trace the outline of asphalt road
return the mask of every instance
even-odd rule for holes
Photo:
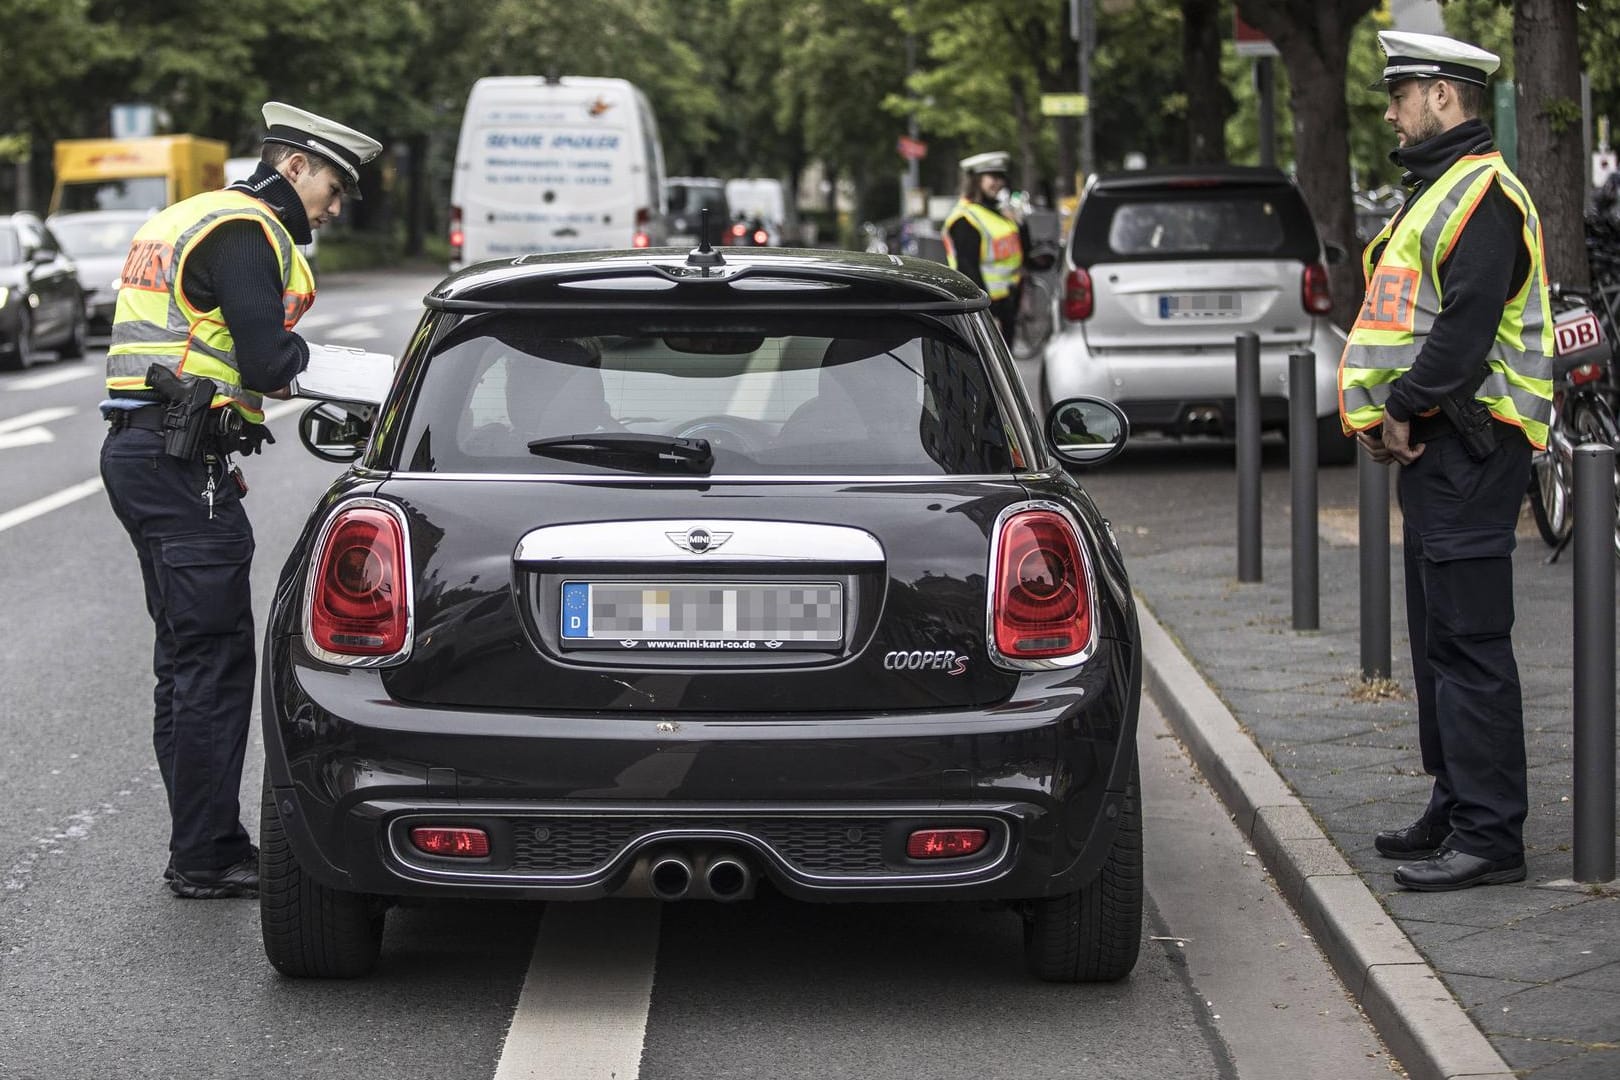
[[[802,905],[767,894],[748,904],[445,904],[395,910],[377,975],[351,984],[283,980],[263,960],[254,902],[180,902],[161,883],[167,823],[149,736],[151,634],[133,555],[97,482],[101,350],[86,359],[0,375],[0,800],[0,1077],[47,1080],[185,1076],[408,1078],[977,1077],[1361,1078],[1390,1075],[1387,1057],[1151,707],[1144,710],[1142,739],[1149,909],[1141,960],[1132,978],[1114,986],[1058,987],[1029,982],[1021,969],[1019,923],[1009,914],[957,905]],[[1129,551],[1230,522],[1230,494],[1210,482],[1217,468],[1230,477],[1230,449],[1142,446],[1089,480]],[[318,494],[340,471],[297,446],[293,409],[277,406],[277,446],[245,462],[258,550],[252,585],[261,618],[281,561]],[[330,275],[304,327],[310,339],[398,352],[415,324],[427,274]],[[255,731],[243,782],[244,816],[255,828],[263,745]]]

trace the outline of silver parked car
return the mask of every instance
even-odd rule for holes
[[[49,226],[74,261],[83,293],[91,333],[104,336],[110,334],[122,269],[135,233],[153,214],[147,210],[100,210],[57,214],[48,219]]]
[[[1327,465],[1354,460],[1354,441],[1343,437],[1337,414],[1336,369],[1346,337],[1328,317],[1331,308],[1324,248],[1300,191],[1284,174],[1273,168],[1202,166],[1103,174],[1093,179],[1081,196],[1068,241],[1059,307],[1060,324],[1045,348],[1038,384],[1045,403],[1082,395],[1104,396],[1124,408],[1134,432],[1230,437],[1235,433],[1235,337],[1248,330],[1258,333],[1261,345],[1261,428],[1286,431],[1288,354],[1303,347],[1315,351],[1318,460]],[[1333,245],[1334,258],[1344,257],[1343,249]]]

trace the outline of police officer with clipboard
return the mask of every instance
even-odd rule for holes
[[[1522,831],[1528,803],[1520,683],[1510,638],[1514,615],[1511,556],[1521,501],[1528,484],[1532,449],[1545,447],[1551,411],[1552,324],[1539,215],[1524,186],[1506,165],[1482,119],[1488,77],[1500,65],[1496,55],[1460,41],[1433,35],[1385,30],[1378,37],[1388,59],[1379,86],[1390,95],[1386,116],[1400,143],[1391,158],[1405,169],[1409,199],[1365,250],[1367,294],[1341,359],[1339,378],[1342,422],[1376,462],[1398,461],[1407,609],[1423,766],[1433,780],[1429,804],[1417,821],[1374,837],[1379,854],[1400,861],[1394,879],[1408,890],[1443,891],[1522,880],[1526,875]]]
[[[380,143],[359,132],[307,111],[272,101],[263,108],[267,130],[261,164],[250,179],[170,205],[140,227],[123,270],[107,361],[107,398],[101,406],[110,428],[101,453],[101,473],[112,508],[135,547],[155,636],[154,748],[168,798],[172,829],[165,878],[179,897],[211,899],[257,895],[257,853],[240,821],[238,794],[254,689],[255,641],[248,581],[255,541],[240,499],[247,489],[229,455],[253,452],[266,437],[261,398],[280,395],[308,361],[308,347],[292,329],[315,298],[312,272],[296,245],[309,243],[312,229],[336,217],[358,181],[358,167],[381,151]]]

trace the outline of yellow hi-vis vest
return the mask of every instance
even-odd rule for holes
[[[285,226],[263,202],[240,191],[222,190],[201,194],[168,207],[144,224],[135,235],[121,275],[107,361],[106,384],[109,390],[148,390],[144,374],[155,361],[178,373],[211,378],[215,384],[214,409],[231,404],[250,422],[263,423],[262,396],[243,387],[233,338],[218,307],[205,312],[192,307],[181,288],[186,258],[197,243],[225,221],[245,220],[259,223],[276,255],[281,278],[285,328],[291,329],[315,300],[313,274]]]
[[[1340,414],[1346,434],[1380,425],[1392,382],[1414,363],[1442,306],[1438,271],[1464,225],[1494,182],[1524,215],[1523,241],[1531,261],[1524,287],[1504,307],[1492,349],[1485,358],[1490,370],[1475,395],[1498,420],[1520,427],[1535,448],[1545,449],[1552,410],[1552,365],[1554,338],[1539,216],[1526,190],[1496,152],[1462,157],[1419,195],[1399,220],[1388,224],[1363,252],[1368,284],[1362,309],[1348,337],[1339,366]],[[1380,243],[1385,244],[1376,264],[1371,260]]]
[[[959,201],[943,225],[944,241],[950,268],[957,268],[956,254],[949,231],[955,222],[965,217],[974,224],[980,235],[980,271],[986,291],[993,301],[1007,298],[1021,277],[1023,254],[1017,225],[1001,215],[977,202],[963,199]]]

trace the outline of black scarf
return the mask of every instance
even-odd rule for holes
[[[1495,148],[1492,133],[1483,120],[1469,119],[1426,140],[1393,150],[1389,156],[1391,161],[1406,170],[1401,182],[1407,187],[1435,181],[1462,156],[1489,152]]]
[[[309,244],[312,239],[312,231],[302,202],[293,186],[271,165],[262,162],[248,179],[228,185],[227,190],[241,191],[268,204],[288,230],[296,244]]]

